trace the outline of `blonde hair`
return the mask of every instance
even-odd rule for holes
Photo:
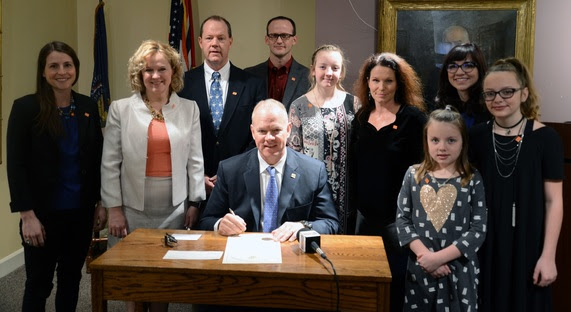
[[[181,91],[183,87],[183,74],[184,74],[180,57],[177,51],[168,45],[155,40],[145,40],[139,47],[129,60],[128,65],[129,82],[133,91],[143,93],[147,90],[143,83],[142,72],[146,67],[146,57],[152,54],[158,53],[162,53],[169,63],[173,71],[171,82],[169,89],[169,93]]]
[[[445,109],[439,109],[434,111],[430,114],[427,122],[424,128],[423,135],[424,159],[417,169],[415,176],[415,180],[418,184],[427,173],[436,169],[436,164],[430,155],[429,151],[427,130],[430,125],[435,122],[442,122],[450,124],[456,127],[460,132],[462,139],[462,149],[458,158],[455,163],[455,169],[460,173],[462,186],[466,186],[469,182],[473,175],[473,170],[468,160],[468,135],[464,120],[461,114],[457,112],[455,108],[448,104]]]
[[[346,60],[343,51],[337,45],[327,44],[321,46],[316,49],[312,55],[311,61],[310,80],[310,87],[308,91],[310,91],[314,89],[316,85],[316,80],[314,75],[312,74],[315,70],[316,60],[317,54],[323,51],[332,52],[338,52],[340,55],[342,60],[342,64],[340,76],[335,88],[345,91],[342,85],[342,81],[343,81],[346,75]]]

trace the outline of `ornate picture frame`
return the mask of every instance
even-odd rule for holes
[[[421,78],[426,91],[437,88],[434,73],[449,50],[456,44],[467,42],[474,42],[481,48],[489,65],[499,58],[514,56],[523,61],[532,72],[533,68],[533,57],[535,33],[535,14],[536,0],[508,0],[498,1],[482,0],[478,1],[470,0],[455,1],[435,0],[379,0],[378,52],[393,52],[405,58],[415,69]]]

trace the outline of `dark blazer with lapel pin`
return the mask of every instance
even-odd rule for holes
[[[310,88],[309,75],[309,69],[306,67],[300,64],[293,59],[288,76],[282,101],[289,115],[289,108],[292,102],[307,92]],[[260,77],[264,80],[266,93],[268,89],[268,59],[266,61],[251,67],[246,68],[244,70]]]
[[[278,203],[278,224],[280,225],[287,221],[309,221],[312,225],[314,230],[322,234],[334,234],[338,232],[338,217],[327,181],[327,173],[323,162],[319,161],[288,148]],[[230,208],[246,222],[248,232],[261,232],[260,222],[261,214],[261,200],[258,149],[253,149],[245,153],[231,158],[221,162],[218,171],[218,179],[199,223],[199,228],[203,230],[213,230],[214,224],[228,212]]]
[[[59,174],[59,150],[57,140],[44,132],[39,133],[35,128],[35,119],[40,110],[39,103],[35,94],[30,94],[14,101],[8,123],[7,134],[7,170],[11,201],[10,206],[12,212],[34,210],[35,214],[40,218],[52,209],[53,188],[59,185],[57,181]],[[78,138],[81,182],[81,206],[93,211],[96,203],[100,198],[100,169],[103,141],[97,105],[87,96],[72,92],[73,99],[76,106],[75,115],[78,120]]]
[[[204,64],[203,64],[185,73],[183,90],[179,92],[179,96],[195,101],[198,105],[200,113],[201,132],[205,174],[213,177],[217,171],[219,161],[241,153],[254,145],[250,130],[251,116],[254,106],[260,101],[266,98],[266,93],[261,79],[231,64],[228,89],[225,102],[223,115],[218,135],[216,135],[209,106],[204,75]]]

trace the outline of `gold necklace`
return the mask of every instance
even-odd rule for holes
[[[147,97],[145,97],[147,96],[143,97],[144,103],[151,113],[153,119],[158,120],[156,121],[164,122],[164,117],[162,113],[162,111],[157,111],[151,106],[149,101]]]

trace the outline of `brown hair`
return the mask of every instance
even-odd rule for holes
[[[512,57],[509,58],[501,59],[495,62],[489,69],[486,75],[486,78],[490,73],[497,72],[510,72],[514,73],[521,87],[528,89],[528,98],[521,104],[520,109],[524,117],[533,120],[539,120],[540,115],[539,110],[539,97],[528,69],[519,59]]]
[[[468,135],[466,126],[462,115],[454,108],[450,105],[447,105],[445,109],[439,109],[434,111],[430,114],[427,122],[424,128],[423,135],[424,159],[417,170],[415,176],[415,181],[418,183],[428,172],[432,171],[436,168],[436,164],[430,155],[429,151],[428,142],[427,130],[430,125],[435,122],[443,122],[448,123],[456,127],[460,132],[462,139],[462,149],[460,155],[455,163],[455,169],[460,173],[462,186],[466,186],[469,182],[473,175],[473,171],[468,159]]]
[[[408,105],[416,107],[421,111],[425,111],[425,106],[422,94],[422,89],[420,79],[412,67],[404,59],[393,53],[382,53],[372,55],[365,60],[360,70],[359,76],[355,84],[354,90],[355,94],[359,99],[362,105],[356,115],[359,116],[365,112],[371,112],[375,107],[374,100],[369,96],[370,92],[368,85],[371,70],[377,66],[381,66],[391,68],[395,73],[397,84],[397,89],[395,95],[395,102],[402,105]]]
[[[177,51],[170,46],[161,42],[153,40],[147,40],[142,43],[134,54],[129,60],[128,65],[129,82],[133,91],[144,93],[146,89],[143,82],[142,73],[146,66],[146,62],[145,58],[150,55],[156,53],[162,53],[169,63],[173,71],[171,82],[169,89],[169,93],[181,91],[183,87],[183,70],[180,56]]]
[[[58,41],[52,41],[43,46],[39,53],[37,62],[36,96],[40,106],[40,111],[36,119],[36,126],[40,132],[47,131],[51,136],[56,137],[63,134],[63,130],[60,119],[58,116],[57,106],[53,89],[44,76],[44,73],[47,61],[47,57],[53,52],[58,52],[66,54],[71,58],[75,68],[76,75],[75,80],[72,85],[75,85],[79,77],[80,63],[75,50],[65,43]]]

